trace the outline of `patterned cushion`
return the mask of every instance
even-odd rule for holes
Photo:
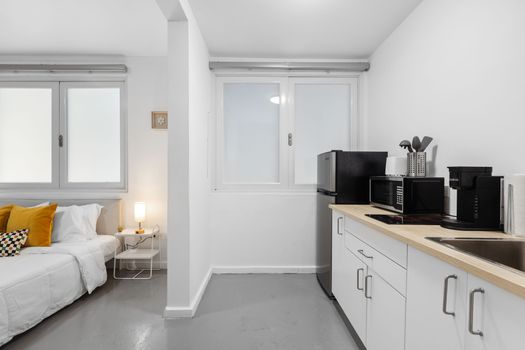
[[[27,229],[18,230],[8,233],[0,233],[0,257],[7,257],[19,255],[20,251],[22,247],[25,243],[27,239],[29,230]]]

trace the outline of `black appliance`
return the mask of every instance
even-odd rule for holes
[[[367,214],[365,215],[381,222],[392,225],[440,225],[442,219],[442,215],[438,214],[432,214],[410,215],[403,215],[401,214],[397,215],[375,214]]]
[[[377,207],[404,214],[442,214],[444,209],[444,178],[440,177],[408,177],[386,176],[375,176],[370,178],[370,200],[371,204]]]
[[[503,177],[499,176],[492,176],[492,167],[448,167],[450,174],[449,186],[453,189],[457,189],[457,214],[456,219],[450,218],[444,218],[441,223],[441,226],[451,229],[462,230],[501,230],[501,190]]]
[[[387,152],[355,152],[331,151],[318,155],[317,174],[317,225],[316,229],[317,241],[316,249],[317,273],[317,278],[322,288],[328,296],[332,298],[331,283],[332,239],[332,214],[329,204],[369,204],[369,176],[383,175],[385,171]]]

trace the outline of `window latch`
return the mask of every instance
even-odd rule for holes
[[[59,135],[58,139],[58,143],[59,147],[63,147],[63,135]]]
[[[288,133],[288,145],[291,146],[293,145],[293,137],[292,133]]]

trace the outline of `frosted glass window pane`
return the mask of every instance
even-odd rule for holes
[[[270,102],[270,98],[280,96],[280,88],[278,83],[226,83],[224,87],[224,183],[279,183],[279,123],[280,111],[279,104]]]
[[[348,150],[350,146],[350,129],[351,95],[350,85],[342,84],[295,84],[295,133],[294,137],[295,149],[295,184],[315,184],[317,180],[317,154],[335,149]]]
[[[0,88],[0,183],[52,183],[52,88]]]
[[[68,182],[93,182],[97,183],[110,182],[121,182],[120,147],[120,88],[68,88],[67,93],[68,169]]]

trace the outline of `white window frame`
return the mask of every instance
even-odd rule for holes
[[[287,120],[282,117],[286,115],[287,104],[285,100],[285,78],[277,77],[255,77],[251,78],[237,77],[219,77],[217,80],[217,107],[218,105],[217,116],[217,148],[217,184],[220,184],[221,189],[235,190],[244,189],[275,190],[283,190],[287,188],[288,184],[288,179],[286,174],[287,160],[287,139],[282,131],[288,129]],[[223,102],[224,92],[224,83],[272,83],[279,84],[281,101],[279,110],[280,114],[279,129],[279,181],[270,183],[229,183],[224,181],[224,106]]]
[[[101,81],[71,81],[67,80],[55,81],[35,79],[35,81],[26,79],[19,81],[0,81],[0,88],[18,87],[23,88],[52,88],[52,181],[48,183],[0,183],[0,190],[8,192],[63,192],[80,191],[127,192],[128,175],[127,168],[128,163],[127,158],[127,93],[125,80],[115,80],[101,79]],[[68,183],[67,178],[67,99],[66,90],[70,87],[116,87],[120,88],[120,116],[121,120],[120,139],[121,176],[119,182],[97,183]],[[63,135],[63,147],[59,147],[59,135]]]
[[[348,133],[350,142],[349,150],[358,150],[358,105],[357,101],[358,95],[358,78],[312,77],[290,77],[288,81],[289,120],[289,129],[295,136],[295,124],[296,120],[295,109],[295,88],[296,84],[322,84],[327,85],[331,84],[336,85],[350,85],[350,103],[350,115],[348,116],[350,120]],[[296,144],[294,141],[289,148],[289,157],[288,172],[290,189],[309,191],[316,191],[316,184],[295,184],[295,162]]]
[[[66,189],[87,190],[95,189],[112,190],[125,190],[127,183],[127,138],[126,105],[127,107],[126,99],[125,84],[122,82],[62,82],[60,85],[60,98],[62,107],[60,110],[60,134],[63,135],[63,147],[60,148],[60,188]],[[73,183],[68,181],[68,153],[69,149],[68,144],[68,137],[67,92],[69,88],[120,88],[120,182],[75,182]]]
[[[331,77],[314,75],[305,77],[279,75],[273,76],[263,76],[259,75],[250,75],[216,76],[216,114],[217,118],[216,131],[216,170],[214,191],[235,192],[312,192],[316,190],[316,184],[295,184],[295,166],[294,162],[295,156],[295,143],[292,141],[292,146],[288,146],[288,133],[294,133],[295,116],[294,103],[295,84],[300,83],[323,84],[347,84],[351,86],[351,98],[350,125],[349,135],[350,139],[350,150],[358,150],[359,120],[359,78],[355,76],[345,76]],[[279,163],[279,183],[228,183],[224,181],[224,108],[223,101],[225,83],[280,83],[280,100]]]
[[[21,189],[36,190],[41,189],[46,190],[58,188],[59,184],[59,149],[57,140],[59,136],[59,82],[6,82],[0,81],[0,88],[47,88],[52,90],[52,112],[51,131],[52,147],[51,182],[35,182],[13,183],[0,182],[0,188],[4,190],[16,189],[17,190]],[[23,142],[23,135],[21,135],[21,142]]]

